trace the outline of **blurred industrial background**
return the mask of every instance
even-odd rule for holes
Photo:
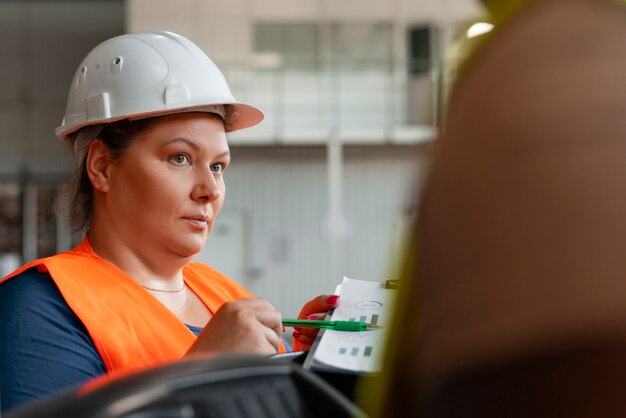
[[[23,262],[68,249],[82,237],[70,233],[51,206],[64,178],[73,169],[63,144],[54,137],[54,128],[60,125],[70,81],[83,56],[98,43],[115,35],[149,29],[171,30],[188,37],[204,49],[224,72],[237,99],[256,105],[266,113],[266,120],[257,127],[231,135],[233,163],[226,175],[227,193],[225,206],[203,253],[198,257],[240,282],[257,295],[267,297],[285,316],[294,315],[311,296],[332,291],[343,276],[367,280],[392,279],[404,229],[413,213],[412,200],[422,180],[455,71],[459,48],[471,24],[481,21],[482,10],[476,0],[169,0],[47,1],[0,1],[1,62],[0,73],[0,214],[0,275],[6,274]]]

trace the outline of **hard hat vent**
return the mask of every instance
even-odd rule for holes
[[[85,66],[83,66],[80,68],[80,72],[77,78],[76,79],[76,85],[78,86],[85,82],[86,77],[87,73],[87,67]]]
[[[123,58],[118,56],[112,60],[111,68],[111,72],[114,74],[122,72]]]

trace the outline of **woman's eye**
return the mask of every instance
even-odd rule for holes
[[[170,157],[171,162],[172,161],[176,164],[181,165],[190,163],[189,158],[186,154],[176,154]]]
[[[221,163],[216,163],[211,166],[211,170],[214,172],[219,173],[223,171],[224,169],[224,165]]]

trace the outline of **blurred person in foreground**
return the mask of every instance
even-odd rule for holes
[[[231,162],[226,133],[255,125],[264,118],[260,111],[235,100],[220,70],[193,42],[172,32],[144,32],[112,38],[95,47],[80,64],[70,87],[66,115],[55,134],[71,146],[78,166],[70,196],[71,221],[75,230],[85,231],[84,240],[73,250],[26,264],[0,281],[0,408],[9,409],[54,392],[73,387],[97,376],[142,369],[196,353],[249,353],[267,355],[283,351],[281,315],[263,298],[254,298],[245,288],[208,266],[191,260],[201,251],[224,202],[225,190],[224,174]],[[322,313],[336,306],[337,296],[322,295],[305,304],[299,318]],[[308,349],[316,331],[309,329],[294,333],[294,349]]]
[[[626,417],[626,164],[626,6],[615,0],[545,0],[541,1],[486,1],[497,25],[466,62],[454,87],[429,178],[421,198],[412,246],[407,255],[404,286],[389,347],[377,416],[468,417]]]

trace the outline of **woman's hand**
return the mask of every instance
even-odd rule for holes
[[[226,352],[260,354],[268,355],[274,354],[279,350],[282,332],[281,314],[268,302],[262,298],[249,298],[226,303],[219,309],[205,327],[187,354],[203,352]]]
[[[328,310],[334,309],[338,304],[339,300],[339,296],[335,295],[320,295],[305,304],[297,318],[300,319],[310,319],[315,320],[324,318]],[[319,331],[319,329],[302,327],[295,327],[292,335],[293,337],[293,351],[309,350],[313,342]]]

